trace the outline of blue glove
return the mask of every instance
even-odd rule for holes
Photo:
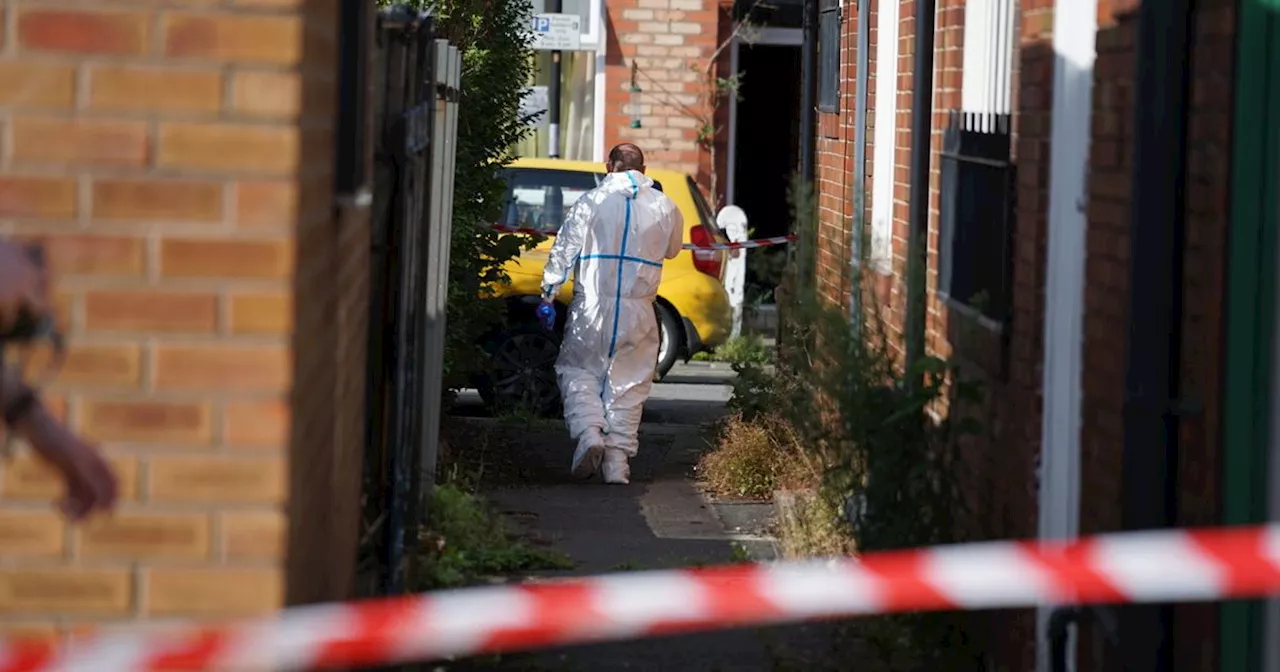
[[[543,329],[549,332],[554,331],[557,316],[557,312],[555,307],[551,300],[544,298],[536,310],[536,314]]]

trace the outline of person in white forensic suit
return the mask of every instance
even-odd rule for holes
[[[543,276],[543,303],[550,303],[572,270],[574,274],[574,292],[556,366],[568,431],[577,444],[571,463],[571,473],[582,480],[601,472],[606,483],[627,484],[630,478],[629,459],[637,454],[642,407],[649,395],[655,373],[660,336],[654,306],[664,261],[680,254],[683,241],[683,219],[676,205],[646,176],[643,152],[633,144],[625,143],[611,149],[606,166],[608,172],[598,187],[584,194],[569,210],[548,257]]]

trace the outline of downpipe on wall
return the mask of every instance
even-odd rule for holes
[[[865,200],[866,164],[866,123],[868,103],[869,23],[870,0],[857,0],[857,23],[855,100],[854,123],[854,161],[851,188],[851,242],[852,257],[850,261],[852,276],[849,311],[851,326],[856,330],[860,330],[862,325],[862,300],[860,279],[863,271],[864,239],[867,234],[865,226],[866,204]]]
[[[1176,526],[1177,520],[1178,411],[1185,214],[1183,196],[1186,155],[1186,128],[1192,0],[1142,2],[1138,15],[1134,124],[1134,154],[1131,223],[1130,291],[1128,315],[1122,483],[1122,523],[1126,531]],[[1120,636],[1123,669],[1163,672],[1172,670],[1172,608],[1168,605],[1125,606],[1121,611]]]
[[[925,356],[928,211],[929,193],[929,176],[932,134],[934,38],[936,14],[936,0],[918,0],[916,4],[916,40],[913,67],[911,146],[909,170],[909,231],[907,257],[905,348],[906,363],[910,370]],[[920,374],[910,373],[906,381],[911,390],[918,389],[922,381]]]

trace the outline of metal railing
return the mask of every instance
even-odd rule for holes
[[[412,588],[411,565],[424,498],[432,483],[438,446],[449,255],[460,60],[457,48],[436,37],[431,16],[400,6],[379,11],[373,81],[375,138],[367,376],[364,500],[360,553],[362,594],[396,594]]]

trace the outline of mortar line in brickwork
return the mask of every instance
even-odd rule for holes
[[[132,616],[145,620],[150,616],[148,608],[149,594],[149,583],[147,575],[148,569],[140,562],[135,562],[131,568],[130,578],[132,582],[131,591],[132,607],[130,611]]]
[[[90,68],[86,63],[77,62],[74,77],[74,85],[73,108],[77,111],[82,111],[88,109],[91,96],[91,85]]]

